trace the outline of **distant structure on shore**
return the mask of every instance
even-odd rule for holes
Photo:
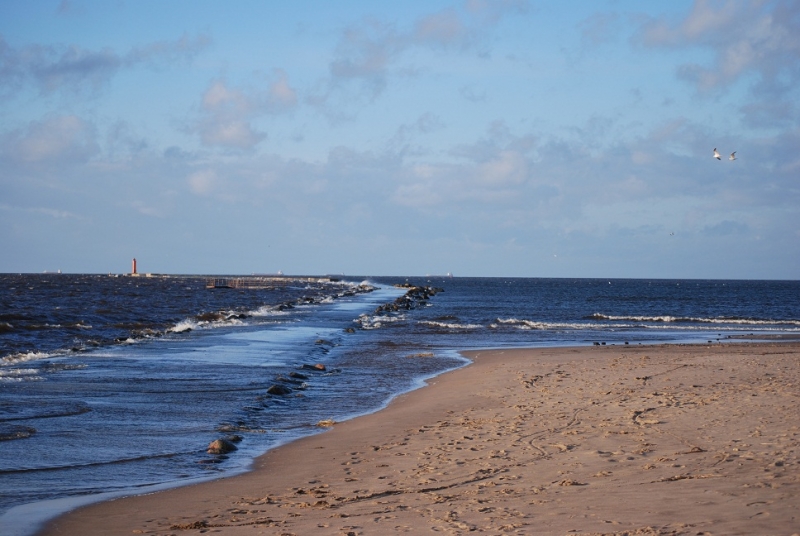
[[[206,289],[268,289],[288,285],[294,283],[332,283],[340,281],[338,278],[328,277],[296,276],[288,276],[281,275],[277,276],[247,276],[231,278],[211,278],[206,280]]]
[[[135,277],[141,277],[139,276],[143,275],[146,277],[153,277],[153,274],[149,273],[141,274],[138,271],[137,266],[137,262],[136,258],[132,258],[132,266],[130,276]]]

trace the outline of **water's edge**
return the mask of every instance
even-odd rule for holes
[[[250,472],[258,458],[275,449],[284,447],[305,438],[324,433],[328,429],[320,428],[278,442],[253,457],[238,468],[228,470],[222,473],[139,487],[129,488],[102,493],[68,497],[36,502],[13,507],[0,515],[0,524],[4,536],[35,536],[50,522],[82,507],[98,503],[129,497],[149,494],[206,482],[230,478]],[[461,351],[452,350],[441,353],[461,362],[459,366],[447,368],[436,373],[415,378],[410,388],[394,393],[379,406],[365,411],[345,416],[340,420],[347,421],[379,412],[387,407],[398,397],[427,386],[430,380],[444,374],[467,366],[473,362],[462,355]]]
[[[166,490],[188,486],[200,483],[230,478],[252,471],[256,461],[260,457],[276,449],[285,447],[299,440],[327,432],[326,428],[316,430],[278,442],[250,459],[246,465],[219,474],[180,480],[172,482],[95,494],[62,498],[26,504],[9,509],[0,518],[4,536],[35,536],[50,522],[84,506],[117,499],[160,492]],[[410,388],[395,393],[379,406],[369,410],[344,417],[342,422],[377,413],[387,408],[396,398],[428,386],[430,380],[440,376],[468,366],[474,362],[464,355],[468,352],[484,352],[515,349],[528,350],[551,348],[587,348],[590,344],[574,345],[523,346],[517,347],[479,347],[445,351],[441,357],[447,357],[459,360],[462,364],[429,375],[416,378]],[[727,343],[731,344],[796,342],[800,336],[763,336],[749,336],[730,339]],[[694,341],[668,343],[656,342],[636,346],[677,346],[681,345],[702,346],[708,344]]]

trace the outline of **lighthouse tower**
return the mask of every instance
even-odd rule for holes
[[[137,272],[137,263],[136,258],[133,258],[132,263],[132,269],[131,274],[134,275],[138,275]]]

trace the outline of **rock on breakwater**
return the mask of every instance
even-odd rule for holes
[[[381,305],[375,310],[375,314],[381,314],[403,310],[409,310],[414,309],[424,304],[433,296],[440,292],[444,292],[442,288],[428,287],[429,286],[421,287],[409,283],[394,285],[399,288],[408,288],[408,291],[402,296],[396,298],[393,302]]]

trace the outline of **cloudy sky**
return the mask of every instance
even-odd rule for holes
[[[0,3],[0,272],[127,272],[135,256],[141,271],[161,273],[416,275],[452,273],[465,276],[796,279],[800,277],[800,2],[759,0],[589,1],[490,0],[379,2],[357,0],[317,1],[5,0]]]

